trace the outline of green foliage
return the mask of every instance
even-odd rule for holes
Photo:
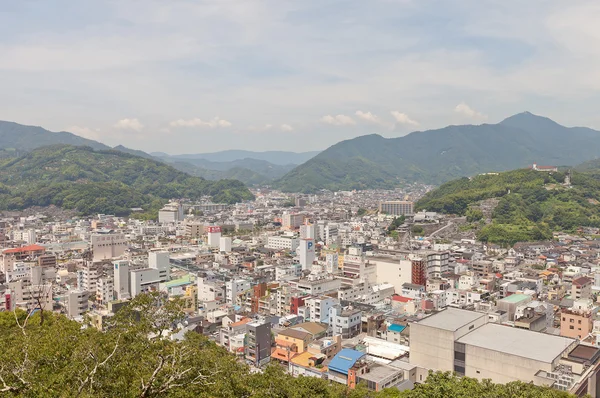
[[[412,233],[416,235],[422,235],[424,232],[424,228],[422,226],[418,225],[414,225],[412,228]]]
[[[281,366],[272,364],[260,372],[253,372],[233,356],[200,334],[188,332],[180,342],[166,337],[183,318],[184,303],[179,300],[170,300],[157,292],[138,296],[112,318],[103,333],[92,327],[82,328],[80,324],[61,315],[45,312],[42,323],[40,312],[30,315],[22,311],[0,313],[0,329],[3,333],[0,342],[0,389],[3,397],[101,397],[105,398],[154,397],[171,397],[230,398],[245,397],[268,398],[379,398],[462,397],[530,397],[569,398],[570,394],[519,382],[500,385],[468,378],[458,378],[448,373],[431,373],[426,382],[418,385],[414,391],[401,392],[395,389],[389,389],[379,393],[368,391],[363,384],[352,390],[343,385],[316,378],[304,377],[295,378],[286,374]]]
[[[600,227],[600,207],[596,201],[600,196],[600,179],[589,173],[572,173],[572,184],[570,188],[563,186],[565,174],[538,172],[526,169],[522,169],[493,175],[480,175],[470,179],[464,178],[449,182],[426,194],[417,204],[416,208],[452,214],[465,215],[470,223],[479,220],[484,215],[470,206],[486,199],[498,198],[499,202],[492,215],[493,223],[482,228],[477,236],[483,241],[510,245],[520,241],[551,239],[553,230],[563,230],[572,231],[581,226]]]
[[[76,209],[83,214],[108,213],[119,215],[127,215],[133,207],[142,207],[147,213],[137,216],[143,218],[157,215],[156,211],[170,198],[184,198],[197,199],[205,195],[211,196],[214,202],[231,203],[252,199],[252,195],[242,183],[230,180],[210,181],[188,175],[160,162],[112,150],[94,150],[88,147],[53,146],[40,148],[18,158],[6,161],[0,165],[0,209],[16,210],[34,206],[56,205],[69,209]]]
[[[398,237],[398,233],[397,230],[400,226],[404,224],[405,220],[405,217],[406,216],[402,215],[398,217],[394,217],[394,218],[390,224],[387,229],[387,234],[392,235],[396,238]]]
[[[367,213],[367,209],[363,208],[359,208],[356,214],[358,217],[362,217],[363,216]]]

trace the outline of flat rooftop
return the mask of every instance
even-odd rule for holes
[[[455,331],[469,323],[481,318],[488,316],[486,314],[478,313],[473,311],[457,309],[458,308],[447,308],[446,310],[442,311],[423,319],[417,322],[419,325],[423,325],[449,331]]]
[[[576,341],[573,339],[536,332],[491,323],[489,323],[474,330],[456,341],[464,344],[534,360],[547,363],[551,363]]]
[[[499,301],[502,301],[500,302],[517,303],[527,299],[531,299],[531,296],[523,294],[513,294]]]

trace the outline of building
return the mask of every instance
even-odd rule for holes
[[[67,307],[67,315],[71,318],[79,317],[88,311],[88,301],[89,295],[87,291],[77,290],[72,290],[68,292]]]
[[[159,278],[161,282],[167,282],[170,278],[170,256],[169,252],[165,251],[152,251],[148,253],[148,264],[149,268],[156,269],[158,272]]]
[[[170,202],[163,207],[159,211],[158,217],[159,223],[176,223],[180,221],[183,221],[184,217],[184,213],[182,204],[177,202]]]
[[[200,237],[204,234],[204,224],[199,222],[186,222],[185,225],[185,232],[186,236],[191,238],[192,239],[196,239]]]
[[[357,336],[361,330],[361,317],[362,311],[351,307],[344,308],[340,305],[335,305],[329,309],[329,329],[331,335],[341,335],[343,339],[348,339]]]
[[[221,237],[219,241],[220,243],[219,251],[222,252],[231,252],[232,248],[232,238],[230,237]]]
[[[410,201],[386,201],[379,203],[379,212],[387,214],[396,216],[403,215],[410,215],[414,214],[414,203]]]
[[[208,246],[212,247],[213,248],[219,248],[220,246],[220,241],[222,233],[222,228],[219,226],[209,226],[204,229],[207,233],[207,240]]]
[[[580,277],[573,279],[572,283],[571,292],[571,298],[575,300],[583,299],[587,299],[591,298],[593,281],[591,278],[585,277]]]
[[[129,276],[129,261],[125,260],[122,260],[113,262],[114,270],[114,289],[116,294],[116,298],[119,300],[129,299],[131,296],[130,289]]]
[[[267,242],[266,248],[278,250],[282,250],[295,251],[299,247],[300,243],[300,239],[294,236],[285,235],[283,236],[272,236],[268,237]]]
[[[245,348],[246,359],[250,360],[257,367],[269,362],[271,354],[271,323],[269,322],[262,323],[258,322],[253,322],[248,324],[247,325],[247,344]]]
[[[140,294],[152,291],[158,291],[161,280],[160,275],[158,270],[153,268],[142,268],[142,269],[129,270],[130,290],[131,298],[133,298]]]
[[[237,296],[241,293],[250,289],[251,285],[250,281],[243,279],[232,279],[225,282],[226,303],[235,305]]]
[[[97,280],[96,289],[96,301],[101,304],[105,305],[109,302],[114,300],[114,282],[112,277],[104,277]]]
[[[93,254],[93,260],[94,262],[102,260],[117,258],[123,255],[128,246],[128,241],[124,234],[111,232],[95,233],[91,235],[91,243]]]
[[[535,163],[533,163],[533,164],[530,168],[531,170],[545,172],[558,172],[558,167],[554,166],[540,166]]]
[[[93,293],[96,291],[97,281],[99,277],[101,269],[100,265],[92,263],[87,263],[83,268],[77,271],[77,281],[78,289],[86,292]]]
[[[316,257],[315,250],[315,243],[313,239],[302,238],[300,239],[299,252],[299,261],[302,267],[302,270],[311,270],[312,265]]]
[[[300,227],[303,224],[304,220],[304,215],[302,214],[297,214],[287,213],[282,215],[282,227],[285,229],[289,230],[293,230]]]
[[[530,382],[537,385],[548,385],[564,391],[590,392],[595,396],[598,367],[599,349],[590,346],[586,347],[579,345],[576,340],[487,322],[488,315],[454,308],[449,308],[412,324],[410,330],[410,363],[422,369],[417,382],[422,382],[426,377],[425,370],[448,371],[481,380],[488,379],[495,383],[508,383],[514,381]]]
[[[564,337],[568,337],[576,339],[585,339],[592,331],[593,327],[594,317],[598,311],[598,308],[594,308],[593,300],[587,299],[580,299],[575,301],[572,307],[567,309],[562,309],[560,315],[560,335]]]
[[[337,382],[346,385],[348,384],[348,375],[351,368],[360,360],[364,359],[367,355],[363,352],[346,348],[344,348],[337,354],[334,357],[330,362],[328,366],[329,380]]]

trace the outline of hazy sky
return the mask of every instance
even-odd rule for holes
[[[512,114],[526,110],[552,118],[563,124],[600,128],[600,0],[437,0],[289,0],[113,0],[21,0],[0,2],[0,119],[69,131],[113,145],[121,144],[142,150],[187,153],[229,149],[271,150],[276,149],[300,151],[322,149],[340,140],[376,132],[389,137],[452,124],[496,122]]]

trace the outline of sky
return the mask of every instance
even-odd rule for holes
[[[0,2],[0,119],[78,134],[113,146],[119,144],[149,152],[158,151],[174,154],[208,152],[229,149],[306,151],[321,150],[342,140],[374,132],[390,138],[453,124],[495,123],[515,113],[530,111],[569,126],[600,127],[600,2],[596,0],[565,1],[561,0],[220,0],[24,0]]]

